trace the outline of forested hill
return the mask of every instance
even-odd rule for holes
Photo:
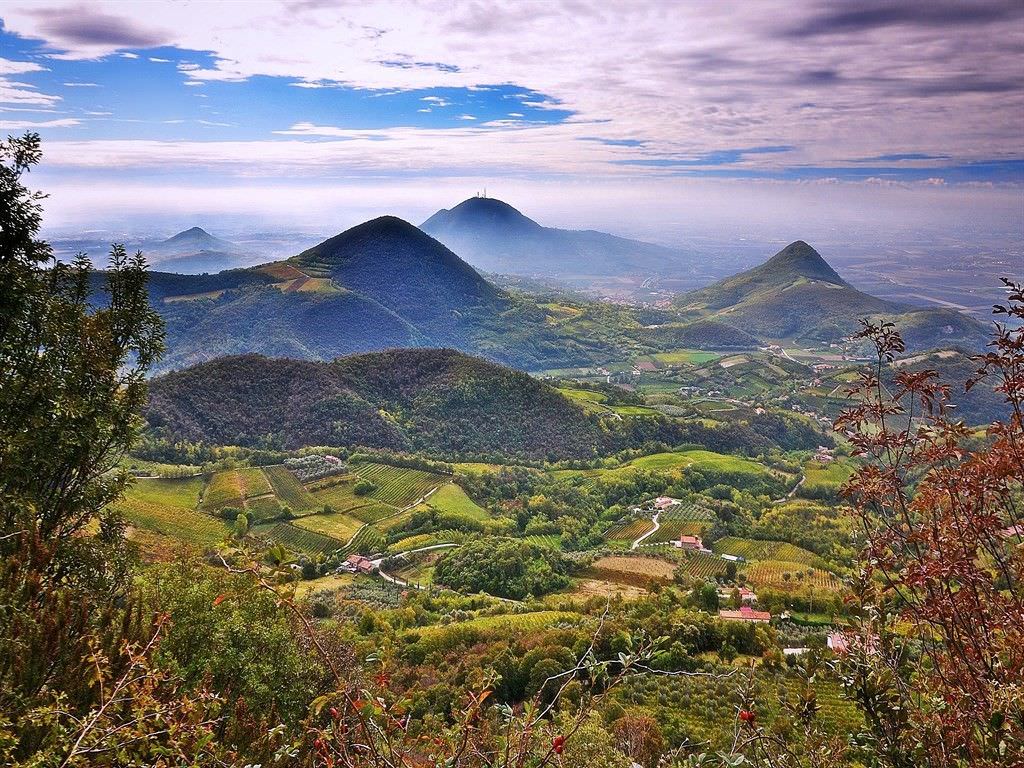
[[[794,241],[761,265],[698,290],[677,297],[672,304],[683,318],[713,322],[752,336],[763,342],[786,341],[812,345],[839,341],[857,331],[862,318],[871,317],[894,321],[904,334],[908,349],[921,350],[958,345],[980,350],[987,338],[986,329],[975,320],[952,311],[933,308],[916,308],[886,301],[862,292],[845,282],[815,249],[804,241]]]
[[[613,352],[606,341],[576,338],[553,325],[542,307],[526,298],[509,294],[488,282],[457,255],[414,226],[394,217],[381,217],[352,228],[288,260],[210,275],[183,275],[155,272],[150,275],[150,297],[167,326],[167,352],[157,371],[184,367],[226,355],[253,353],[309,360],[329,360],[337,356],[400,347],[452,347],[526,370],[592,363],[596,356],[606,360]]]
[[[276,359],[253,355],[226,357],[152,380],[146,417],[153,432],[165,438],[213,443],[294,448],[306,445],[355,446],[466,455],[498,455],[534,459],[596,456],[606,439],[602,424],[551,387],[523,373],[450,350],[411,349],[351,356],[329,363]]]

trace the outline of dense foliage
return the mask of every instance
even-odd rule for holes
[[[435,567],[435,580],[439,583],[461,591],[472,592],[482,591],[501,597],[520,599],[530,596],[539,596],[569,584],[566,575],[569,566],[556,551],[517,540],[471,542],[444,556]]]

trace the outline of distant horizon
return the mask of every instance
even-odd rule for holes
[[[907,227],[929,229],[937,242],[977,223],[1024,243],[1024,75],[1017,64],[1024,39],[1024,5],[1000,0],[972,3],[910,2],[894,7],[865,2],[837,6],[813,1],[709,6],[639,2],[616,8],[597,3],[464,5],[394,2],[342,8],[316,2],[180,3],[49,0],[7,3],[0,17],[0,132],[41,132],[45,158],[30,183],[48,193],[47,230],[175,229],[168,221],[263,221],[272,227],[333,232],[382,212],[417,221],[484,188],[549,226],[594,228],[663,243],[721,228],[724,235],[792,232],[809,222],[823,231],[897,232]]]

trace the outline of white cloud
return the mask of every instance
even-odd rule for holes
[[[0,58],[0,75],[7,75],[43,71],[48,71],[43,67],[35,62],[15,61],[3,58]]]
[[[156,63],[171,63],[170,59],[155,57],[148,57],[148,61]]]
[[[84,82],[65,82],[62,84],[66,87],[100,87],[98,83]]]
[[[0,130],[23,130],[47,128],[57,128],[74,127],[80,125],[81,121],[74,119],[67,118],[46,121],[0,120]]]
[[[124,58],[129,59],[138,59],[140,55],[130,52],[121,52],[119,55]]]
[[[461,120],[474,121],[478,119],[475,116],[467,114],[463,114],[459,116],[460,121]]]

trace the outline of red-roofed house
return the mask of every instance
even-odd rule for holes
[[[675,547],[685,550],[699,550],[703,549],[702,537],[696,536],[680,535],[678,542],[674,542]]]
[[[659,511],[663,511],[680,502],[672,497],[662,496],[656,498],[653,502],[653,507]]]
[[[753,610],[750,606],[744,605],[738,610],[719,610],[719,617],[723,619],[766,623],[770,622],[771,618],[770,612]]]

